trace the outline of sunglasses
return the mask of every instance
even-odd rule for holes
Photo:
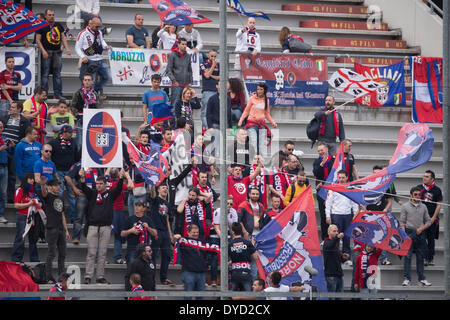
[[[45,153],[52,153],[52,150],[44,150]]]

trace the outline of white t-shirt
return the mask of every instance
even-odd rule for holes
[[[238,222],[238,217],[237,212],[235,209],[231,208],[228,214],[228,223],[231,230],[231,227],[232,223],[237,222]],[[218,209],[214,210],[213,223],[215,225],[220,225],[220,208],[216,208]]]
[[[278,288],[274,287],[269,287],[265,289],[264,288],[264,292],[289,292],[290,290],[289,286],[281,284],[280,285]],[[267,300],[287,300],[287,297],[278,297],[275,296],[271,297],[266,297]]]

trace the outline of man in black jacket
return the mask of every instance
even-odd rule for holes
[[[3,135],[7,140],[11,141],[7,150],[8,164],[8,178],[7,195],[8,203],[14,203],[14,199],[16,179],[16,174],[14,156],[15,146],[25,137],[25,133],[26,129],[30,126],[30,121],[22,115],[23,106],[22,102],[13,102],[10,107],[9,116],[5,117],[4,119],[0,119],[4,126]]]
[[[341,258],[348,259],[348,254],[345,253],[341,255],[339,248],[339,242],[344,236],[343,232],[339,233],[338,229],[336,225],[330,225],[328,229],[328,238],[325,239],[323,243],[323,248],[324,270],[327,286],[328,292],[343,292],[343,273],[341,265]]]
[[[155,267],[154,263],[152,259],[152,250],[150,245],[142,243],[137,246],[137,255],[135,259],[130,263],[128,265],[127,271],[125,277],[125,290],[130,292],[131,288],[129,279],[131,274],[138,273],[141,277],[141,284],[145,292],[146,291],[155,291]]]
[[[59,136],[48,143],[52,146],[51,160],[55,163],[56,171],[60,184],[60,197],[62,197],[65,189],[67,193],[69,204],[70,217],[72,222],[76,219],[75,203],[76,203],[74,194],[73,194],[70,186],[64,178],[68,173],[72,165],[80,160],[80,156],[75,139],[72,138],[73,128],[69,125],[64,125],[61,129]]]
[[[85,173],[83,168],[79,172],[81,184],[81,189],[86,196],[88,201],[88,208],[87,221],[85,227],[85,234],[87,234],[88,251],[86,261],[85,284],[90,284],[94,271],[96,255],[98,249],[97,266],[97,283],[110,284],[104,277],[104,267],[106,259],[106,254],[112,228],[111,227],[113,219],[113,204],[117,197],[121,194],[123,186],[124,170],[120,170],[119,181],[116,187],[108,191],[107,188],[107,182],[105,177],[98,177],[96,181],[96,190],[90,189],[85,182]]]
[[[205,291],[205,286],[207,266],[207,250],[200,250],[199,248],[186,245],[180,245],[182,272],[182,280],[184,284],[184,291]],[[187,226],[188,237],[185,237],[187,241],[191,240],[194,242],[202,242],[199,238],[199,227],[193,223]],[[174,236],[178,241],[182,236],[178,234]],[[192,298],[185,297],[186,301],[187,300]],[[203,297],[197,297],[198,301]]]

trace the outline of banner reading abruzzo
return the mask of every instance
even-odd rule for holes
[[[130,86],[151,86],[151,76],[156,73],[161,74],[162,78],[161,86],[171,86],[171,81],[166,75],[166,68],[168,61],[168,57],[171,51],[167,50],[145,49],[121,48],[113,48],[110,54],[110,64],[112,81],[113,85]],[[188,52],[191,56],[191,61],[193,76],[193,82],[192,86],[196,87],[200,86],[200,73],[198,53],[187,48]]]
[[[267,94],[271,105],[282,106],[312,106],[323,105],[328,94],[328,66],[326,57],[314,57],[299,55],[294,55],[284,56],[278,55],[260,54],[255,57],[248,54],[241,54],[240,59],[242,74],[247,90],[250,95],[256,91],[257,83],[264,82],[268,85],[268,90]]]
[[[83,113],[83,131],[82,154],[82,159],[81,163],[83,168],[122,168],[123,164],[120,109],[85,109]]]

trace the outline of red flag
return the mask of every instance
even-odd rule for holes
[[[16,292],[35,291],[39,291],[39,285],[33,281],[29,275],[23,271],[22,267],[19,263],[3,261],[0,261],[0,292]]]
[[[161,21],[167,23],[171,23],[175,26],[191,24],[194,24],[211,22],[211,20],[200,14],[195,10],[193,9],[183,1],[177,0],[149,0],[150,3],[160,16]]]

